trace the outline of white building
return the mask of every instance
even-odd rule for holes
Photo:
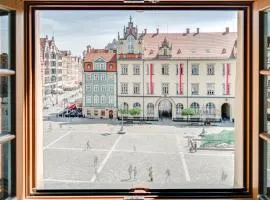
[[[142,34],[138,34],[138,28],[134,26],[131,17],[128,26],[124,28],[122,39],[118,34],[118,46],[117,50],[118,56],[117,62],[118,84],[118,108],[124,108],[128,109],[136,107],[140,107],[141,111],[140,118],[157,119],[164,117],[170,118],[174,120],[180,120],[183,118],[181,114],[183,108],[192,107],[196,112],[195,118],[209,118],[233,120],[235,115],[234,111],[234,107],[236,68],[236,47],[237,33],[231,33],[227,27],[225,32],[215,33],[201,33],[198,28],[195,33],[191,33],[189,29],[184,33],[159,33],[159,29],[154,33],[147,33],[146,28]]]

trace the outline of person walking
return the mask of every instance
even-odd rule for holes
[[[134,180],[136,180],[137,176],[137,170],[136,165],[133,170],[134,176]]]
[[[132,174],[133,168],[131,164],[130,164],[128,168],[129,180],[133,179],[132,178]]]
[[[153,169],[151,166],[148,170],[149,180],[151,182],[153,182]]]
[[[171,174],[170,170],[168,169],[166,169],[165,174],[166,175],[165,182],[168,182],[170,178]]]

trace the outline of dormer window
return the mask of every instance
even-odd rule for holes
[[[222,50],[222,54],[225,54],[226,53],[226,49],[224,47]]]
[[[178,49],[177,54],[181,54],[181,49]]]
[[[155,52],[151,49],[149,53],[150,55],[154,53]]]

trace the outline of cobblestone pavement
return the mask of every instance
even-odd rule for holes
[[[202,127],[192,127],[178,126],[180,123],[160,123],[137,125],[125,125],[124,129],[127,133],[122,135],[118,134],[120,127],[120,123],[116,121],[106,120],[94,120],[73,118],[75,119],[57,119],[49,121],[44,121],[44,188],[61,189],[87,189],[96,188],[109,189],[122,188],[127,189],[139,184],[151,188],[230,188],[234,187],[234,151],[210,151],[202,150],[192,154],[188,150],[186,136],[191,136],[198,137],[202,130]],[[207,133],[217,133],[225,129],[232,130],[232,127],[226,127],[210,126],[206,128]]]

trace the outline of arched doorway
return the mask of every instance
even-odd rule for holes
[[[228,103],[224,103],[223,105],[222,103],[221,110],[221,116],[222,120],[230,120],[230,105]]]
[[[113,110],[110,110],[109,113],[109,118],[112,119],[113,117]]]
[[[172,116],[172,104],[169,100],[165,99],[163,100],[161,100],[158,106],[159,116],[159,118],[163,119],[164,118],[170,118],[171,120]]]

